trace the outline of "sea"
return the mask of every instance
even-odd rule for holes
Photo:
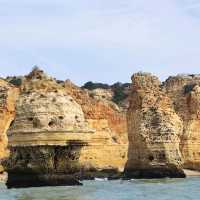
[[[111,181],[103,180],[83,181],[83,186],[79,186],[69,187],[67,186],[63,187],[43,187],[37,188],[15,189],[10,189],[8,190],[4,184],[0,184],[0,200],[200,200],[200,177],[192,177],[184,179],[174,179],[134,180],[127,181],[123,180],[119,180]]]

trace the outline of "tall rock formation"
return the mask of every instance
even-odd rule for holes
[[[169,77],[163,85],[164,89],[166,90],[166,94],[172,99],[174,107],[176,112],[180,117],[183,121],[183,133],[181,137],[180,149],[183,157],[184,164],[184,168],[198,170],[200,170],[200,75],[177,75],[179,76]]]
[[[15,105],[16,99],[18,95],[18,89],[4,81],[5,80],[0,79],[0,180],[4,180],[4,170],[1,164],[1,163],[4,159],[8,158],[9,154],[9,150],[7,148],[8,141],[7,136],[7,131],[9,127],[15,116]]]
[[[132,76],[132,91],[130,97],[130,104],[127,115],[128,125],[129,148],[128,153],[128,159],[125,170],[126,176],[137,178],[150,178],[173,177],[184,177],[183,171],[181,170],[182,164],[181,154],[179,149],[180,139],[183,128],[182,122],[178,115],[174,111],[172,103],[169,97],[162,91],[160,82],[157,77],[151,75],[146,73],[137,73]]]
[[[21,92],[16,107],[16,117],[8,132],[9,142],[11,153],[10,159],[5,164],[10,176],[10,181],[14,177],[20,180],[22,173],[31,179],[36,176],[43,177],[42,181],[44,181],[44,176],[52,180],[52,176],[75,174],[79,176],[85,176],[85,172],[108,170],[123,171],[127,156],[126,120],[125,113],[121,113],[111,105],[100,100],[93,99],[88,93],[69,82],[61,83],[50,77],[36,67],[28,76],[23,78],[20,88]]]
[[[153,75],[145,73],[138,73],[133,75],[131,92],[129,85],[122,87],[118,84],[112,87],[124,89],[122,97],[117,105],[113,100],[116,92],[113,88],[89,90],[78,87],[69,81],[59,81],[49,76],[36,67],[30,74],[24,77],[10,77],[6,80],[17,86],[19,90],[0,79],[0,134],[1,138],[0,145],[0,158],[2,162],[8,156],[6,130],[8,135],[11,154],[9,160],[3,163],[10,175],[10,180],[23,185],[32,179],[34,184],[49,185],[53,183],[70,184],[79,184],[73,177],[91,178],[95,176],[101,176],[123,171],[125,165],[125,173],[128,177],[143,178],[174,177],[185,177],[182,168],[200,170],[200,153],[199,149],[200,141],[200,75],[181,75],[170,77],[162,83]],[[129,103],[126,97],[129,93]],[[0,174],[4,169],[0,167]]]

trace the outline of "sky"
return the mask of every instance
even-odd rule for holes
[[[123,82],[130,82],[130,78],[133,73],[140,71],[151,72],[156,75],[162,80],[171,75],[190,73],[200,73],[200,0],[27,0],[0,0],[0,76],[19,75],[28,74],[34,65],[39,66],[51,75],[61,80],[70,79],[77,84],[80,85],[87,81],[113,83],[118,81]]]

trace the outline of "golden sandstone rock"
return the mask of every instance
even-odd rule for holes
[[[169,77],[164,84],[164,87],[168,96],[172,99],[176,113],[179,115],[182,120],[183,124],[183,132],[180,139],[181,139],[180,148],[182,155],[184,163],[184,168],[196,170],[200,170],[200,131],[200,92],[200,75],[181,75],[173,77]]]
[[[129,147],[128,154],[128,160],[126,166],[125,172],[128,177],[139,178],[184,177],[183,171],[181,170],[182,164],[181,154],[179,149],[180,139],[183,129],[181,120],[173,109],[172,102],[161,89],[161,84],[157,77],[151,75],[151,74],[139,73],[133,75],[132,79],[133,83],[132,87],[132,91],[130,95],[130,105],[127,116],[128,124]]]
[[[126,131],[126,114],[114,109],[110,104],[91,98],[89,93],[79,88],[71,83],[60,84],[39,69],[34,69],[29,75],[24,78],[20,87],[21,91],[16,107],[16,117],[14,122],[8,132],[11,156],[6,165],[7,169],[9,173],[41,174],[72,174],[87,171],[112,170],[123,171],[127,156],[127,150],[128,144]]]
[[[200,170],[200,153],[199,149],[200,145],[200,130],[200,75],[178,75],[173,77],[169,77],[166,81],[161,84],[157,78],[149,74],[139,74],[132,75],[133,85],[133,89],[130,98],[130,106],[128,112],[128,120],[129,144],[128,161],[126,167],[126,172],[140,170],[140,176],[158,176],[153,172],[152,168],[157,168],[163,164],[162,170],[166,168],[170,169],[167,165],[171,166],[173,170],[181,168],[196,170]],[[151,169],[150,172],[146,169]],[[164,174],[160,173],[159,176]],[[176,176],[174,173],[172,176]],[[139,176],[138,173],[135,174]]]
[[[15,105],[16,99],[18,95],[18,89],[4,81],[0,79],[0,162],[9,156],[9,152],[7,148],[8,141],[7,136],[7,131],[9,128],[9,127],[15,116]],[[3,168],[0,164],[0,173],[3,173]]]
[[[118,169],[119,171],[123,171],[126,162],[127,156],[127,152],[128,144],[127,133],[126,112],[121,112],[117,109],[117,105],[113,106],[113,103],[109,103],[92,98],[88,92],[81,89],[76,86],[68,81],[63,84],[68,94],[72,96],[82,107],[85,118],[88,122],[90,127],[95,130],[95,134],[93,135],[92,140],[97,141],[102,141],[96,147],[88,145],[86,152],[87,152],[85,158],[90,158],[89,160],[84,162],[89,164],[86,165],[92,165],[99,169]],[[91,158],[95,158],[94,160]]]
[[[20,96],[17,89],[4,81],[0,80],[0,104],[1,112],[0,116],[1,144],[1,159],[8,157],[6,131],[7,131],[11,156],[4,165],[10,174],[20,174],[44,175],[73,174],[80,177],[88,178],[97,175],[97,171],[123,171],[125,166],[125,174],[129,177],[141,178],[176,177],[185,177],[182,168],[200,170],[200,153],[199,149],[200,127],[200,76],[196,75],[179,76],[171,77],[162,83],[153,75],[145,73],[133,74],[131,91],[127,90],[126,93],[130,92],[129,99],[125,99],[121,107],[112,101],[112,90],[97,89],[92,91],[80,88],[69,81],[58,81],[45,74],[42,70],[35,68],[28,76],[21,77],[17,84],[20,90]],[[85,173],[96,171],[93,175]],[[8,81],[14,82],[9,77]],[[14,117],[16,111],[16,116],[13,122]],[[126,109],[129,105],[128,112]]]

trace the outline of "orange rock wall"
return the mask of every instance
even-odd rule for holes
[[[16,100],[18,96],[19,90],[6,82],[2,80],[0,80],[0,160],[2,160],[8,157],[9,156],[9,152],[7,148],[8,141],[7,136],[7,131],[9,128],[9,127],[15,116],[15,106]],[[3,170],[3,168],[1,166],[0,172],[4,171]]]

